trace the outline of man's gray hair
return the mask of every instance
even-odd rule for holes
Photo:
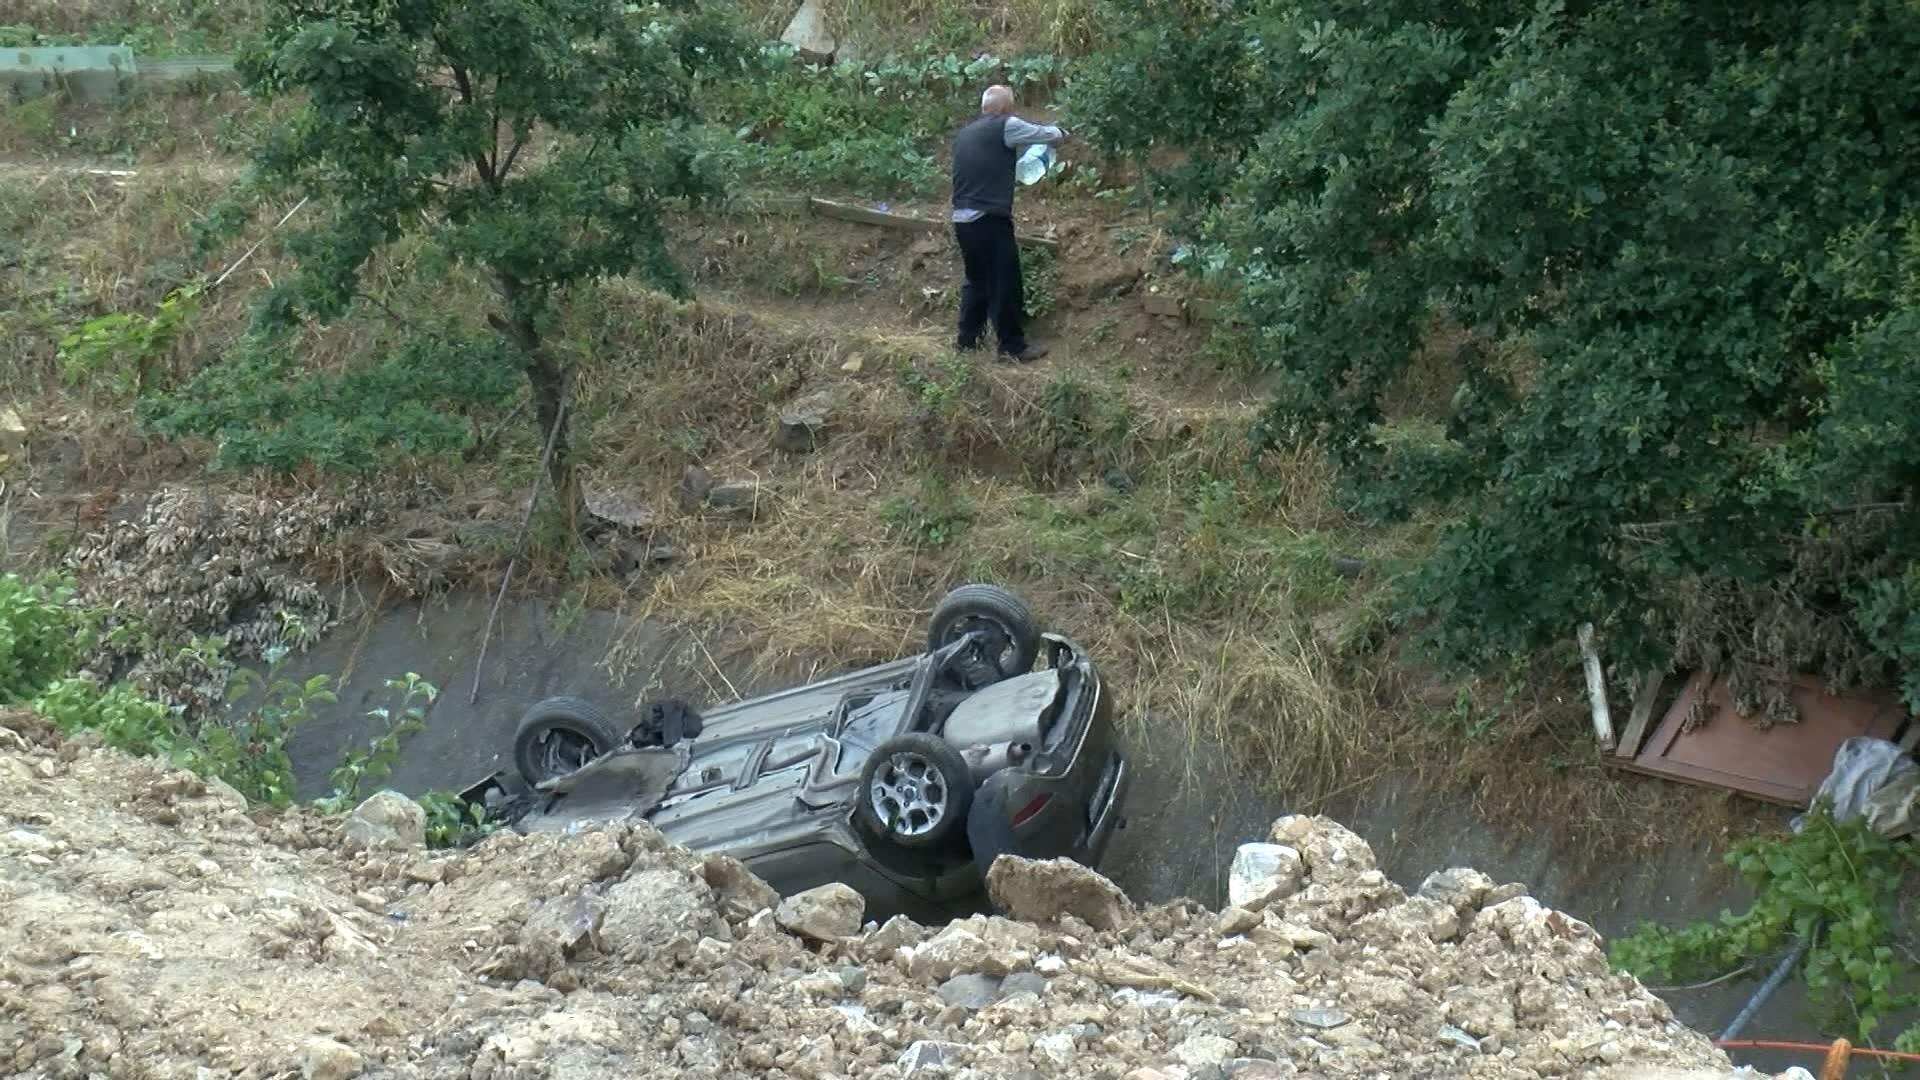
[[[1011,90],[1007,85],[997,84],[987,88],[983,93],[981,101],[982,112],[995,113],[1009,110],[1013,101],[1013,95]]]

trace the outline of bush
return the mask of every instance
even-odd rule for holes
[[[1385,519],[1437,511],[1452,523],[1409,585],[1406,610],[1444,659],[1487,668],[1512,653],[1563,645],[1583,620],[1603,627],[1611,657],[1638,670],[1670,654],[1681,582],[1706,577],[1764,589],[1840,516],[1886,514],[1892,581],[1919,555],[1920,416],[1911,350],[1920,321],[1920,86],[1904,75],[1920,42],[1920,10],[1901,4],[1700,6],[1517,0],[1471,5],[1315,0],[1231,5],[1196,38],[1187,33],[1188,0],[1135,6],[1112,54],[1087,67],[1073,84],[1077,126],[1119,154],[1183,150],[1194,202],[1216,204],[1201,240],[1221,243],[1277,390],[1257,437],[1319,444],[1343,467],[1347,505]],[[1920,650],[1886,589],[1833,582],[1868,603],[1854,634],[1914,662]],[[1401,392],[1416,361],[1438,365],[1455,383],[1450,397],[1409,404]]]
[[[954,129],[975,113],[980,89],[996,80],[1043,93],[1065,69],[1064,61],[1046,54],[1008,58],[985,54],[966,59],[925,45],[871,64],[812,65],[798,61],[791,46],[775,45],[762,50],[754,62],[754,77],[714,88],[717,109],[746,141],[740,156],[740,168],[758,178],[817,185],[872,195],[931,194],[942,179],[937,157]]]
[[[56,679],[69,673],[78,658],[90,642],[93,622],[74,603],[71,585],[55,578],[31,582],[15,574],[0,574],[0,704],[13,704],[31,700]]]
[[[286,741],[317,704],[337,701],[329,675],[316,675],[299,682],[281,675],[288,648],[279,644],[266,650],[267,672],[239,669],[227,687],[228,712],[223,718],[188,718],[185,709],[155,701],[124,682],[102,688],[92,679],[72,674],[72,665],[91,639],[97,616],[73,604],[71,587],[60,581],[31,583],[10,572],[0,575],[0,704],[26,703],[68,735],[91,734],[108,748],[134,756],[159,757],[199,775],[224,781],[251,802],[283,809],[292,804],[295,787]],[[370,713],[387,725],[364,751],[350,752],[330,776],[336,790],[313,804],[322,813],[343,813],[362,800],[370,783],[387,777],[396,763],[403,737],[419,729],[439,692],[433,684],[411,673],[385,683],[399,698],[397,707],[378,707]],[[429,792],[419,800],[429,815],[429,843],[445,847],[474,831],[487,831],[483,815],[446,792]]]
[[[1824,1012],[1826,1023],[1864,1045],[1872,1045],[1882,1020],[1920,1006],[1920,963],[1915,963],[1901,907],[1908,877],[1920,867],[1920,857],[1911,844],[1890,840],[1857,820],[1837,821],[1823,804],[1808,815],[1798,833],[1748,840],[1730,851],[1725,862],[1738,869],[1756,896],[1750,908],[1740,913],[1724,912],[1717,923],[1696,922],[1675,929],[1646,924],[1611,945],[1613,963],[1642,978],[1671,980],[1716,977],[1745,965],[1759,977],[1778,951],[1800,938],[1811,943],[1799,967],[1814,1004]],[[1894,1044],[1901,1049],[1920,1049],[1920,1023],[1903,1032]]]
[[[190,723],[183,709],[149,699],[124,682],[102,688],[86,677],[55,678],[32,702],[34,709],[69,734],[91,733],[106,747],[135,756],[159,757],[204,777],[222,780],[252,802],[283,808],[291,805],[294,789],[291,761],[284,746],[294,727],[308,717],[314,704],[335,699],[324,674],[299,682],[277,677],[286,649],[280,646],[268,652],[269,672],[265,677],[244,669],[236,676],[228,697],[231,702],[256,687],[263,693],[250,709],[233,708],[223,722]]]

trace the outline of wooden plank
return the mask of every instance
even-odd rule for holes
[[[950,223],[927,218],[876,210],[817,197],[809,197],[808,204],[810,211],[819,216],[909,231],[938,232],[950,228]],[[1059,250],[1059,241],[1029,234],[1019,234],[1017,238],[1018,242],[1042,247],[1055,252]]]
[[[1725,789],[1786,806],[1805,809],[1831,767],[1834,752],[1845,738],[1858,734],[1887,739],[1896,731],[1901,716],[1882,700],[1862,695],[1827,695],[1820,680],[1806,675],[1793,678],[1789,694],[1802,719],[1762,731],[1733,711],[1725,678],[1708,683],[1700,673],[1693,675],[1633,762],[1612,761],[1617,767],[1677,781]],[[1706,724],[1688,733],[1681,730],[1695,699],[1703,693],[1717,710]]]
[[[811,197],[808,204],[811,211],[820,216],[885,227],[918,231],[936,231],[941,224],[926,218],[891,213],[833,201],[817,197]]]
[[[1641,689],[1636,699],[1626,727],[1614,752],[1618,756],[1631,758],[1637,753],[1646,733],[1659,692],[1664,682],[1665,672],[1656,670],[1650,672],[1644,677]]]

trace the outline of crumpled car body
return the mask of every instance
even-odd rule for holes
[[[874,918],[897,913],[933,919],[979,905],[985,869],[1002,852],[1033,858],[1065,857],[1096,866],[1118,827],[1128,782],[1127,764],[1115,738],[1110,695],[1091,659],[1070,639],[1041,634],[1041,665],[973,690],[933,687],[952,647],[706,710],[700,717],[698,736],[665,746],[621,746],[574,772],[531,788],[514,775],[499,774],[463,793],[469,801],[495,807],[514,803],[508,822],[517,832],[573,831],[608,822],[647,820],[672,842],[697,852],[732,854],[784,895],[838,880],[861,891]],[[974,788],[964,834],[932,850],[907,850],[861,825],[856,809],[868,760],[888,739],[924,730],[959,750]]]

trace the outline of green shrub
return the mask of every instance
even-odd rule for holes
[[[470,835],[482,835],[495,831],[499,824],[487,821],[484,807],[463,804],[456,793],[435,790],[424,793],[414,799],[426,813],[426,841],[429,848],[444,848],[456,846]]]
[[[291,805],[295,785],[285,743],[295,727],[309,717],[313,704],[334,700],[328,676],[320,675],[298,682],[277,676],[287,650],[280,646],[268,651],[269,670],[266,676],[242,669],[229,690],[229,702],[256,688],[263,693],[249,708],[232,708],[226,718],[191,724],[181,709],[149,699],[124,682],[101,688],[88,678],[67,676],[53,680],[33,701],[33,708],[68,734],[91,733],[107,747],[135,756],[159,757],[202,776],[222,780],[252,802],[282,808]]]
[[[1920,854],[1912,845],[1881,836],[1859,820],[1837,821],[1823,802],[1808,815],[1798,832],[1749,840],[1730,850],[1725,862],[1737,868],[1756,896],[1748,910],[1672,929],[1647,923],[1611,945],[1612,962],[1639,977],[1669,980],[1715,977],[1746,965],[1758,976],[1778,951],[1800,938],[1811,942],[1798,971],[1827,1024],[1866,1046],[1874,1043],[1881,1021],[1920,1006],[1920,968],[1904,939],[1908,930],[1901,908],[1909,877],[1920,868]],[[1920,1048],[1920,1023],[1900,1034],[1894,1045],[1909,1050]]]
[[[433,684],[410,672],[403,678],[386,680],[385,687],[401,695],[398,709],[381,705],[367,714],[383,723],[383,729],[370,740],[365,750],[349,752],[329,776],[335,790],[331,795],[315,800],[314,806],[322,813],[333,814],[350,810],[372,792],[371,785],[388,777],[398,762],[402,739],[424,728],[426,712],[437,699],[439,691]]]
[[[1448,6],[1401,0],[1256,0],[1198,24],[1199,0],[1113,2],[1109,54],[1080,68],[1069,88],[1077,130],[1116,155],[1185,161],[1179,192],[1195,209],[1196,251],[1239,285],[1257,360],[1276,388],[1259,439],[1319,444],[1341,467],[1346,504],[1385,519],[1430,513],[1447,525],[1407,587],[1401,606],[1442,659],[1486,669],[1512,653],[1562,647],[1582,621],[1603,628],[1609,659],[1638,671],[1671,657],[1685,581],[1706,577],[1764,591],[1837,519],[1869,512],[1890,518],[1882,587],[1856,590],[1855,637],[1920,661],[1896,582],[1920,555],[1920,410],[1912,343],[1920,329],[1920,85],[1907,76],[1920,41],[1920,9],[1901,4],[1724,6],[1519,0]],[[1405,391],[1429,372],[1434,366],[1452,391],[1410,404]],[[1398,437],[1418,423],[1434,438]]]
[[[157,756],[183,765],[182,757],[191,756],[191,745],[175,709],[144,696],[125,683],[117,683],[103,689],[86,677],[69,676],[53,680],[33,702],[33,708],[67,734],[94,733],[106,747],[136,756]]]
[[[57,579],[30,581],[15,574],[0,574],[0,705],[32,700],[57,679],[68,674],[91,639],[94,622],[74,604],[71,584]]]

